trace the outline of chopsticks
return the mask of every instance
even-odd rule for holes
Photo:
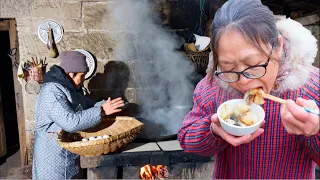
[[[275,96],[273,96],[269,94],[264,93],[259,95],[263,96],[262,97],[276,102],[286,105],[286,100],[279,98]]]
[[[260,89],[259,89],[257,94],[258,96],[262,96],[262,97],[276,102],[286,105],[286,100],[279,98],[275,96],[273,96],[269,94],[265,93]],[[320,116],[320,112],[316,111],[306,107],[303,107],[306,112],[314,114]]]
[[[318,112],[309,108],[304,107],[304,109],[306,112],[314,114],[320,116],[320,112]]]

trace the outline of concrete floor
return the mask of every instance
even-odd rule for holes
[[[31,166],[22,167],[21,165],[20,152],[21,151],[17,151],[17,152],[6,159],[6,160],[7,161],[0,165],[0,179],[31,179],[32,175],[31,172]]]

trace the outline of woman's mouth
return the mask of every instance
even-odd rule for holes
[[[244,89],[244,93],[246,93],[251,90],[256,89],[260,89],[264,90],[263,87],[251,87],[253,88],[248,88]]]

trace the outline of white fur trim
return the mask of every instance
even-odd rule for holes
[[[309,30],[304,27],[299,23],[289,18],[287,19],[278,21],[277,23],[277,27],[280,32],[282,36],[289,40],[290,44],[290,60],[293,64],[292,68],[302,67],[299,65],[312,65],[317,54],[318,49],[317,48],[317,39],[313,36]]]
[[[287,90],[291,90],[296,89],[305,83],[309,77],[309,75],[313,68],[312,63],[313,63],[318,51],[317,46],[317,39],[313,36],[309,30],[304,27],[298,22],[289,18],[287,19],[282,19],[277,22],[277,27],[281,35],[289,41],[290,45],[290,49],[289,54],[286,54],[286,59],[285,66],[289,66],[288,68],[290,72],[288,76],[283,80],[279,84],[279,90],[276,92],[283,92]]]

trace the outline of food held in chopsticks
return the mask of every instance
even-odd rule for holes
[[[257,89],[253,89],[249,91],[247,91],[244,97],[245,100],[247,104],[250,104],[254,102],[254,103],[259,104],[259,105],[264,104],[264,99],[263,94],[265,94],[263,90],[260,88],[255,88]]]
[[[286,104],[286,102],[285,100],[271,95],[266,93],[260,88],[256,88],[246,92],[244,99],[246,100],[247,104],[251,104],[253,102],[260,105],[263,104],[264,104],[264,98],[277,102],[281,103],[282,104]]]
[[[266,93],[261,89],[256,88],[256,89],[251,90],[247,92],[246,93],[244,97],[244,101],[245,100],[247,104],[251,104],[253,102],[260,105],[264,103],[264,98],[266,98],[273,101],[283,104],[286,104],[286,100],[276,97]],[[306,107],[303,107],[306,112],[314,114],[320,116],[320,112],[315,110],[310,109]]]

